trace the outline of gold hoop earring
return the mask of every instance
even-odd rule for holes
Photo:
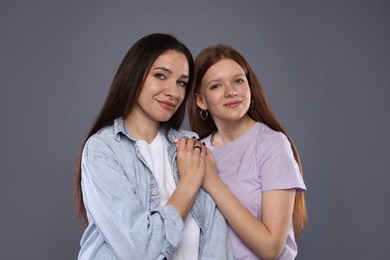
[[[206,120],[208,117],[208,111],[207,110],[202,110],[201,108],[200,112],[200,116],[202,120]],[[203,115],[203,111],[205,112],[205,115]]]

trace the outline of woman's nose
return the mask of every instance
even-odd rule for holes
[[[165,89],[165,90],[164,94],[173,98],[178,98],[179,94],[178,88],[180,87],[178,86],[177,86],[176,82],[174,83],[168,83]]]

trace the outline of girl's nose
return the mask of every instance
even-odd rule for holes
[[[225,95],[225,97],[234,97],[238,95],[237,91],[235,90],[234,86],[233,86],[230,84],[228,84],[226,88]]]

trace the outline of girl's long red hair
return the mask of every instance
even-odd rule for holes
[[[199,134],[201,138],[205,137],[218,130],[213,120],[210,115],[206,120],[201,119],[200,114],[200,109],[196,104],[195,95],[200,92],[201,82],[205,74],[210,67],[222,59],[231,59],[238,63],[244,70],[250,87],[251,95],[254,105],[251,109],[248,110],[248,115],[257,122],[262,122],[274,130],[284,133],[290,142],[294,156],[302,175],[302,168],[298,152],[295,145],[288,134],[281,125],[272,111],[266,99],[265,94],[259,81],[248,63],[241,54],[231,47],[226,45],[219,44],[205,49],[198,55],[195,61],[195,78],[194,85],[188,98],[189,117],[189,121],[191,129]],[[296,193],[293,214],[293,224],[295,236],[300,237],[307,222],[307,214],[304,193]]]

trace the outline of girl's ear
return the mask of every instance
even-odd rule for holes
[[[198,93],[196,93],[195,96],[196,103],[198,107],[202,110],[206,110],[208,109],[207,105],[204,100],[202,96]]]

